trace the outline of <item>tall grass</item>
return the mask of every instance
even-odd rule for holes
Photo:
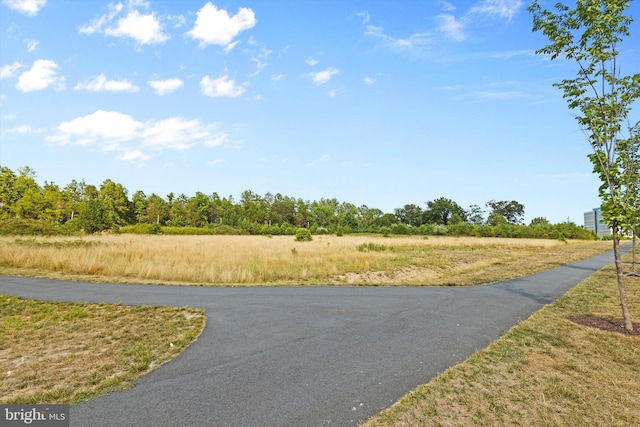
[[[535,271],[589,256],[608,249],[606,242],[575,242],[567,244],[560,241],[461,237],[433,237],[426,239],[419,237],[386,238],[367,236],[316,236],[312,242],[296,242],[292,236],[225,236],[107,235],[78,238],[58,237],[20,239],[13,237],[0,237],[0,269],[6,274],[25,274],[122,282],[201,284],[314,284],[319,283],[352,284],[447,284],[467,285],[481,283],[488,278],[493,281],[524,274],[522,269],[506,268],[508,264],[519,263],[528,271]],[[407,269],[417,272],[411,280],[398,275]],[[381,273],[372,280],[371,272]]]

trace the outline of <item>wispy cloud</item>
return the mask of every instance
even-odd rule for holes
[[[9,129],[6,130],[5,133],[27,134],[40,134],[46,131],[47,130],[43,128],[33,129],[31,126],[27,125],[22,125]]]
[[[307,163],[307,166],[311,166],[315,165],[319,163],[324,163],[330,161],[331,159],[330,155],[326,154],[323,155],[317,159],[311,161]]]
[[[140,89],[128,80],[108,80],[104,74],[101,74],[92,80],[87,82],[79,83],[74,87],[74,91],[85,90],[91,92],[136,92]]]
[[[40,42],[38,40],[26,39],[24,40],[27,45],[27,52],[31,52],[35,51]]]
[[[527,94],[521,91],[493,91],[485,90],[483,91],[477,91],[471,92],[471,96],[478,98],[485,99],[510,99],[527,97]]]
[[[24,67],[24,65],[17,61],[15,61],[11,64],[0,67],[0,79],[8,78],[14,76],[17,72],[19,70]]]
[[[464,24],[455,18],[455,16],[448,14],[443,14],[436,17],[439,19],[440,23],[438,27],[439,31],[447,35],[451,38],[457,41],[464,41],[467,37],[464,32]]]
[[[400,38],[389,35],[385,33],[384,28],[372,25],[367,25],[364,35],[379,40],[384,47],[394,50],[410,50],[414,48],[428,46],[434,41],[431,34],[427,32],[414,33],[404,38]]]
[[[421,31],[414,32],[406,36],[398,36],[387,33],[384,28],[370,24],[366,25],[364,33],[367,37],[378,40],[381,46],[400,52],[419,52],[438,45],[444,40],[452,40],[456,42],[461,42],[470,38],[471,29],[477,26],[487,25],[497,19],[509,21],[523,8],[523,0],[479,0],[463,13],[455,14],[456,8],[451,2],[442,0],[438,2],[443,13],[436,15],[435,20],[436,24]],[[441,33],[445,38],[437,37]]]
[[[362,12],[356,13],[356,16],[362,18],[362,24],[368,24],[370,20],[370,15],[368,11],[366,11]]]
[[[248,76],[250,77],[254,77],[260,74],[267,65],[266,61],[269,56],[273,51],[263,48],[261,52],[252,57],[251,60],[256,63],[256,71]]]
[[[340,94],[344,92],[344,89],[342,88],[335,88],[337,89],[332,89],[327,92],[328,96],[332,98],[336,97]]]
[[[468,15],[478,14],[485,15],[492,17],[497,17],[509,20],[512,20],[516,13],[523,7],[523,0],[482,0],[469,10]]]

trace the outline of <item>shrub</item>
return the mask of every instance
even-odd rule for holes
[[[359,245],[356,247],[358,251],[362,252],[377,251],[384,251],[388,248],[385,245],[381,244],[376,244],[372,242],[367,242],[369,243],[364,243]]]
[[[299,242],[305,242],[312,241],[312,235],[310,230],[305,228],[298,228],[295,234],[295,240]]]
[[[119,233],[128,234],[161,234],[163,229],[157,224],[140,223],[138,224],[125,226],[121,227],[118,231]]]
[[[392,234],[405,235],[407,235],[411,233],[409,226],[405,225],[407,224],[398,223],[394,224],[390,227],[391,229]]]
[[[67,234],[62,227],[35,220],[21,219],[15,219],[13,220],[4,221],[0,223],[0,235],[46,235],[44,236],[63,234]]]
[[[440,224],[436,224],[433,228],[433,229],[432,233],[435,235],[447,235],[449,231],[447,226]]]

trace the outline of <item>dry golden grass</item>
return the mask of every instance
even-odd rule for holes
[[[471,285],[509,279],[588,257],[609,249],[608,242],[562,242],[549,240],[455,237],[399,237],[387,238],[371,236],[316,236],[312,242],[296,242],[292,236],[173,236],[104,235],[79,238],[58,237],[52,238],[28,238],[0,237],[0,273],[110,282],[222,285],[306,284],[389,285]]]
[[[205,321],[203,311],[189,308],[155,307],[142,306],[136,307],[101,304],[96,305],[80,303],[69,304],[26,300],[0,295],[0,403],[73,403],[115,390],[127,388],[134,379],[174,357],[193,341],[202,331]]]
[[[369,420],[363,427],[404,426],[638,426],[640,422],[640,338],[600,330],[575,324],[566,319],[570,315],[587,314],[612,318],[621,318],[614,268],[607,267],[579,285],[554,303],[546,307],[512,329],[501,338],[463,363],[449,369],[429,383],[419,387],[401,399],[397,404]],[[627,278],[628,294],[634,320],[640,319],[640,278]]]

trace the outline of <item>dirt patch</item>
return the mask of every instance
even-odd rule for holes
[[[630,336],[640,337],[640,323],[633,323],[634,331],[629,331],[625,329],[623,319],[613,319],[594,316],[586,315],[567,316],[568,320],[581,325],[596,328],[605,331],[618,333]]]
[[[392,271],[370,271],[359,273],[350,272],[333,278],[333,282],[352,284],[395,284],[416,283],[439,276],[437,272],[430,269],[413,266],[408,266]]]

